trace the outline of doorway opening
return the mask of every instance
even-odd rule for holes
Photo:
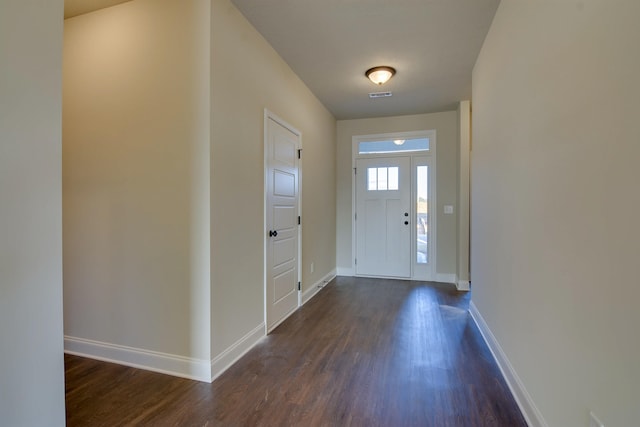
[[[379,277],[420,280],[434,280],[436,275],[435,266],[436,218],[435,214],[436,186],[435,178],[436,130],[425,131],[353,136],[353,233],[352,237],[353,269],[356,276]]]

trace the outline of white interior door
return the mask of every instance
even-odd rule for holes
[[[356,163],[356,274],[362,275],[411,278],[411,230],[413,226],[410,202],[411,164],[409,157],[358,159]]]
[[[266,132],[265,157],[266,181],[266,269],[265,304],[267,332],[269,332],[290,315],[298,306],[298,284],[299,280],[298,263],[299,233],[298,215],[299,183],[298,152],[301,136],[270,117],[265,120]]]

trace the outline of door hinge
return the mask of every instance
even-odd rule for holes
[[[301,283],[299,280],[298,285],[298,289],[300,292],[301,288]]]
[[[357,258],[355,258],[354,263],[356,266],[357,264]]]
[[[298,149],[297,152],[298,159],[301,159],[301,155],[302,149]]]
[[[354,168],[354,175],[357,175],[357,168],[354,167],[353,170]]]
[[[302,224],[301,223],[301,218],[302,217],[298,216],[298,225]]]
[[[357,220],[357,213],[355,213],[354,218],[354,220],[358,221]]]

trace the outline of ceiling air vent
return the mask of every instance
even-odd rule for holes
[[[391,92],[375,92],[373,93],[369,93],[369,97],[372,98],[380,98],[393,96]]]

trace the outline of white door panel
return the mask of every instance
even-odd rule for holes
[[[296,249],[295,240],[294,238],[286,238],[284,239],[274,240],[273,247],[273,267],[278,268],[283,265],[287,263],[291,263],[296,260],[292,255]]]
[[[273,206],[273,225],[275,229],[282,230],[296,223],[297,211],[296,207],[290,206]]]
[[[356,180],[356,274],[361,275],[396,277],[407,278],[411,276],[411,229],[412,225],[410,203],[410,157],[394,157],[389,158],[357,159]]]
[[[273,195],[287,197],[295,197],[296,185],[296,178],[295,174],[289,173],[279,170],[274,170],[273,181],[274,179],[273,190]]]
[[[298,284],[299,278],[298,265],[299,229],[298,220],[299,180],[298,159],[299,135],[293,132],[268,116],[265,124],[266,128],[265,160],[266,164],[266,222],[267,228],[266,263],[266,281],[265,298],[267,331],[270,331],[292,313],[298,306]]]
[[[295,282],[296,278],[294,269],[289,269],[279,275],[274,277],[273,282],[273,294],[271,298],[274,303],[278,303],[289,296],[292,291],[291,283]]]

